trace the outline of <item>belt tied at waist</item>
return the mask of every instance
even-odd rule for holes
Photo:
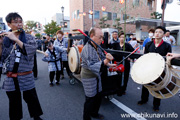
[[[7,77],[17,77],[18,75],[21,76],[26,75],[32,73],[32,71],[29,71],[25,72],[21,72],[19,73],[7,72],[6,76],[7,74]]]

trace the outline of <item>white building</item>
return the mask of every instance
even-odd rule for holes
[[[168,4],[166,5],[165,14],[164,20],[167,21],[171,21],[180,22],[180,17],[179,13],[180,9],[180,0],[168,0],[171,1],[170,4]],[[177,26],[171,26],[167,27],[166,25],[166,29],[170,30],[172,35],[174,36],[177,42],[177,45],[180,45],[180,24]],[[161,5],[161,1],[159,0],[157,3],[157,12],[162,13]]]
[[[63,19],[62,13],[56,13],[52,18],[52,20],[56,22],[61,28],[61,30],[65,33],[69,33],[70,31],[70,18],[68,16],[64,16],[64,20]],[[64,25],[63,26],[63,21],[64,21]]]

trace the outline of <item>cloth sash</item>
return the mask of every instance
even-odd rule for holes
[[[96,78],[97,76],[97,75],[93,73],[93,72],[88,69],[81,67],[81,76],[83,79]]]

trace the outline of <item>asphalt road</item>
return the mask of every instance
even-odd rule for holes
[[[44,113],[41,117],[45,120],[82,120],[83,105],[85,100],[83,88],[82,84],[80,82],[76,82],[73,86],[69,84],[69,79],[65,73],[65,79],[60,81],[60,85],[55,85],[52,87],[49,86],[49,81],[47,63],[41,61],[43,56],[39,53],[37,54],[38,68],[38,80],[35,81],[36,85],[36,88],[40,103],[42,107]],[[100,108],[100,113],[104,115],[106,120],[119,120],[123,118],[125,120],[158,120],[171,120],[175,119],[180,120],[180,99],[179,94],[177,94],[171,98],[167,99],[161,101],[160,111],[155,113],[152,109],[153,105],[152,106],[153,98],[150,94],[149,99],[147,104],[141,106],[137,105],[137,101],[139,101],[141,96],[141,86],[133,82],[130,77],[127,90],[127,94],[120,97],[114,95],[110,102],[110,100],[103,98],[102,104]],[[4,90],[0,90],[0,120],[9,120],[8,113],[8,99]],[[27,105],[23,100],[23,120],[32,120],[29,115]],[[128,117],[129,113],[135,117]],[[179,51],[177,48],[175,52]],[[139,113],[142,117],[138,116]],[[0,84],[2,84],[2,80],[1,82]]]

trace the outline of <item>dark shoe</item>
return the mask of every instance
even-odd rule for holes
[[[37,80],[39,78],[35,77],[34,76],[34,80]]]
[[[159,106],[154,106],[153,109],[156,113],[157,112],[159,111]]]
[[[139,105],[142,105],[147,103],[147,101],[141,101],[143,100],[139,101],[138,102],[137,104]]]
[[[101,114],[96,114],[98,115],[92,115],[90,116],[96,119],[103,120],[104,118],[105,117]]]
[[[60,83],[58,82],[56,82],[56,85],[60,85]]]
[[[34,120],[44,120],[38,116],[39,117],[34,117]]]
[[[49,83],[50,87],[51,86],[55,85],[53,83]]]

